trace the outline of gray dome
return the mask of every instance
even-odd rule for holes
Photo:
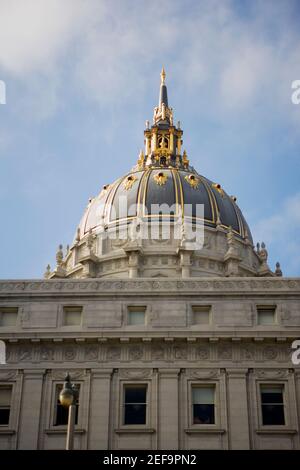
[[[199,220],[196,209],[197,204],[204,204],[204,225],[211,227],[222,226],[226,228],[231,226],[233,231],[241,238],[247,238],[252,242],[250,230],[234,198],[229,196],[219,185],[198,174],[193,170],[186,170],[175,168],[149,168],[141,171],[133,171],[120,178],[113,183],[104,187],[98,196],[91,200],[79,225],[81,238],[91,230],[93,231],[101,226],[105,227],[114,224],[125,224],[137,217],[148,220],[162,216],[175,220],[184,210],[184,216],[195,221]]]
[[[140,151],[136,165],[126,174],[112,183],[104,186],[99,195],[90,200],[78,227],[73,245],[68,249],[65,259],[61,245],[56,255],[57,267],[51,274],[50,267],[45,274],[47,278],[61,277],[82,278],[88,277],[115,278],[158,277],[187,278],[203,276],[268,276],[281,275],[280,267],[276,267],[276,273],[272,273],[267,263],[268,254],[264,244],[254,249],[252,237],[248,226],[236,202],[236,198],[228,195],[220,185],[198,174],[190,162],[187,152],[183,148],[183,132],[180,121],[174,124],[173,109],[169,107],[165,79],[165,73],[162,69],[159,103],[154,109],[152,126],[147,120],[144,132],[144,150]],[[195,239],[189,236],[193,232],[197,232],[196,227],[200,228]],[[198,226],[204,222],[204,230]]]

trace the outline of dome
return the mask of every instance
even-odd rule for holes
[[[191,164],[186,151],[182,149],[183,133],[179,120],[175,126],[173,119],[173,109],[169,107],[164,69],[161,74],[161,81],[158,106],[154,108],[153,123],[146,122],[144,133],[144,150],[140,151],[137,162],[130,172],[113,182],[105,185],[97,196],[90,199],[76,232],[72,246],[64,254],[61,244],[56,254],[57,266],[53,273],[48,265],[45,275],[48,278],[63,277],[74,278],[99,277],[103,278],[168,277],[177,278],[235,276],[268,276],[281,275],[280,265],[273,274],[267,263],[268,254],[264,243],[255,249],[249,227],[233,196],[228,195],[220,184],[200,175]],[[197,238],[197,243],[191,243],[190,228],[202,236]],[[168,233],[163,231],[168,226]],[[154,226],[156,232],[151,231]]]
[[[232,227],[233,233],[242,238],[247,238],[252,242],[250,230],[236,202],[236,198],[228,195],[219,184],[215,183],[200,175],[194,170],[187,170],[175,168],[148,168],[141,171],[135,170],[118,179],[114,183],[104,186],[99,195],[91,200],[79,225],[80,236],[84,237],[89,231],[97,229],[101,226],[108,226],[112,224],[129,223],[134,217],[143,220],[150,220],[161,216],[168,217],[171,221],[182,215],[193,220],[203,220],[197,213],[197,205],[204,205],[204,225],[211,227],[220,226],[226,228]]]

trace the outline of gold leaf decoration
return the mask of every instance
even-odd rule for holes
[[[192,174],[185,176],[185,179],[188,183],[193,189],[197,189],[199,185],[199,178]]]
[[[220,184],[214,183],[213,182],[212,187],[215,189],[219,192],[222,197],[224,196],[224,190],[222,188]]]
[[[165,173],[161,172],[157,173],[154,177],[154,179],[156,183],[157,184],[161,186],[163,186],[166,182],[168,178],[168,177]]]
[[[131,175],[127,176],[127,177],[124,182],[124,186],[125,190],[130,190],[137,179],[134,175]]]

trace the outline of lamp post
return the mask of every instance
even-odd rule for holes
[[[68,424],[67,431],[66,450],[72,450],[74,441],[74,433],[76,410],[76,403],[78,396],[78,391],[75,384],[71,384],[70,376],[68,372],[65,378],[64,386],[59,395],[59,399],[61,404],[68,409]]]

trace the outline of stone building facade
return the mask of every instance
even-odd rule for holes
[[[274,273],[267,264],[268,253],[263,243],[254,248],[250,230],[234,198],[227,195],[221,186],[198,174],[190,164],[186,152],[182,152],[182,131],[179,123],[174,127],[172,110],[168,105],[164,70],[161,77],[159,105],[154,111],[153,125],[145,124],[145,150],[140,153],[137,165],[127,175],[104,187],[98,196],[90,200],[76,233],[73,244],[65,252],[59,247],[54,271],[48,266],[43,280],[0,280],[0,339],[6,344],[6,364],[0,365],[0,449],[64,449],[66,437],[66,414],[58,398],[67,370],[79,390],[75,430],[75,449],[300,449],[300,370],[292,361],[292,342],[300,337],[300,279],[283,277],[278,263]],[[203,226],[203,247],[187,238],[189,227]],[[134,205],[121,214],[119,202],[122,197]],[[165,208],[153,209],[150,202],[173,206],[169,214]],[[196,204],[204,205],[204,212],[198,217]],[[149,237],[150,220],[156,230]],[[168,236],[163,235],[166,224],[170,229]]]

